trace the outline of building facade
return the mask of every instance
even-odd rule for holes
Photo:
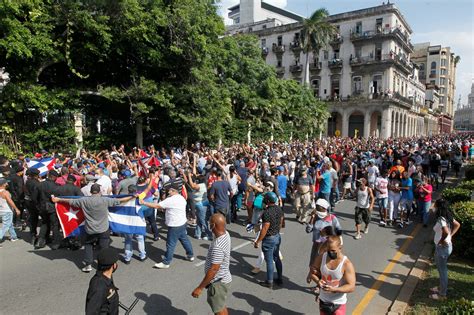
[[[412,55],[412,61],[418,64],[420,69],[420,74],[419,78],[421,82],[426,84],[439,86],[440,114],[439,120],[442,132],[451,132],[454,113],[455,91],[456,82],[455,81],[457,60],[456,57],[449,47],[443,47],[440,45],[431,46],[429,42],[414,45],[414,51]],[[445,126],[449,123],[449,127]]]
[[[454,119],[454,129],[458,131],[474,131],[474,82],[471,86],[471,91],[468,97],[468,103],[465,107],[461,105],[460,100],[458,103],[458,107],[455,112]]]
[[[275,66],[277,74],[282,78],[303,82],[304,78],[306,59],[310,62],[308,69],[311,86],[316,97],[328,101],[330,113],[327,128],[327,135],[358,136],[373,136],[386,138],[438,133],[439,128],[435,111],[429,111],[425,103],[426,86],[419,81],[419,68],[410,60],[414,48],[410,41],[411,28],[395,4],[386,4],[374,7],[330,16],[329,21],[337,28],[337,34],[328,46],[317,52],[304,53],[301,44],[302,22],[295,19],[290,23],[284,23],[276,17],[265,18],[261,15],[258,21],[242,17],[247,10],[242,6],[256,3],[256,7],[264,4],[259,0],[241,1],[240,6],[232,7],[229,16],[247,22],[229,26],[227,34],[246,33],[255,34],[260,40],[263,56],[268,64]]]

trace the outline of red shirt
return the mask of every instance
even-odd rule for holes
[[[429,193],[426,193],[420,186],[419,191],[420,196],[419,198],[421,201],[428,202],[432,200],[432,190],[433,190],[431,185],[429,184],[425,184],[421,186],[423,187],[427,190],[429,190]]]

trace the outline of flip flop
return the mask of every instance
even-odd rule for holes
[[[447,297],[445,296],[441,296],[437,294],[432,294],[428,296],[430,297],[428,298],[439,301],[443,301],[447,300]]]

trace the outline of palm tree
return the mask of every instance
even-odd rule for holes
[[[317,56],[321,48],[327,46],[336,33],[336,29],[327,19],[330,13],[325,8],[321,8],[312,13],[311,18],[303,20],[302,38],[303,50],[306,55],[303,84],[309,87],[309,53],[312,52]]]

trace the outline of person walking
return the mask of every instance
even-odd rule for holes
[[[56,203],[61,202],[82,209],[85,217],[85,233],[86,231],[85,243],[84,266],[81,270],[87,273],[92,271],[93,253],[94,246],[98,243],[101,249],[108,248],[110,241],[110,236],[108,214],[108,207],[117,206],[124,202],[131,200],[135,196],[130,196],[122,198],[109,198],[101,195],[101,188],[99,184],[95,184],[91,186],[91,192],[92,196],[75,199],[60,198],[53,196],[51,198],[52,202]]]
[[[52,231],[53,238],[51,246],[51,249],[55,250],[59,248],[62,236],[60,234],[59,225],[59,221],[56,213],[55,206],[51,199],[51,196],[56,194],[57,189],[61,186],[55,183],[55,182],[59,175],[55,170],[50,170],[48,173],[48,178],[39,184],[39,202],[41,221],[42,222],[35,249],[45,248],[46,244],[47,238]]]
[[[186,252],[186,257],[188,261],[194,261],[193,249],[190,241],[188,238],[186,229],[187,225],[186,210],[186,199],[180,194],[178,185],[167,186],[167,198],[158,203],[150,203],[140,199],[140,203],[148,207],[165,211],[165,223],[168,227],[166,245],[166,250],[165,257],[162,262],[155,264],[153,268],[162,269],[168,269],[170,266],[178,240],[179,240]]]
[[[342,315],[346,314],[347,293],[351,293],[355,290],[356,278],[354,266],[347,256],[343,255],[341,241],[339,236],[334,235],[327,238],[327,251],[317,257],[311,268],[311,272],[314,279],[319,279],[318,285],[320,287],[319,302],[320,315]]]
[[[18,238],[13,225],[13,215],[14,215],[13,211],[15,211],[15,214],[18,215],[21,213],[17,206],[15,204],[11,197],[9,190],[7,192],[8,180],[4,178],[0,178],[0,216],[2,219],[2,227],[0,230],[0,247],[4,236],[7,230],[10,235],[10,240],[13,242],[17,240]]]
[[[223,174],[221,170],[218,170],[216,173],[217,179],[213,183],[208,193],[208,198],[213,202],[214,206],[214,211],[222,213],[226,218],[228,223],[230,223],[230,201],[233,197],[233,192],[231,186],[229,182],[223,178]]]
[[[427,175],[423,177],[423,182],[417,185],[418,199],[418,209],[423,225],[423,227],[427,227],[429,216],[429,210],[431,206],[432,197],[432,193],[433,189],[430,183],[430,179]]]
[[[211,308],[214,314],[223,315],[227,315],[228,311],[226,306],[226,302],[230,289],[232,278],[229,267],[230,263],[231,241],[230,235],[226,230],[226,219],[222,214],[216,213],[210,217],[210,228],[215,236],[209,248],[205,265],[205,275],[198,287],[193,290],[192,295],[194,298],[198,298],[204,289],[207,288],[207,301]]]
[[[105,248],[100,251],[97,257],[98,265],[98,269],[95,275],[90,279],[89,286],[87,293],[85,311],[86,315],[119,315],[119,300],[118,289],[114,284],[112,275],[118,269],[118,255],[117,251],[111,248]]]
[[[31,244],[35,245],[37,238],[37,231],[39,220],[39,210],[38,206],[39,202],[39,185],[40,187],[39,175],[40,173],[38,169],[28,169],[26,172],[28,178],[25,184],[25,206],[28,211],[29,215],[29,225],[31,240]]]
[[[361,223],[364,222],[365,226],[363,233],[367,234],[369,230],[369,224],[371,219],[371,215],[373,208],[375,200],[372,189],[367,186],[367,179],[363,178],[359,180],[359,186],[356,191],[357,203],[355,214],[356,232],[355,239],[361,239]]]
[[[282,275],[283,269],[282,262],[280,256],[280,248],[281,242],[280,229],[285,225],[283,210],[277,205],[278,201],[278,196],[273,192],[269,192],[265,194],[264,199],[265,209],[262,216],[262,229],[260,232],[259,236],[254,242],[254,247],[258,248],[260,243],[262,243],[262,249],[265,258],[267,274],[266,281],[259,282],[260,285],[268,288],[273,289],[273,282],[281,286],[283,283]],[[273,263],[274,261],[277,271],[277,277],[274,281],[274,270]]]
[[[433,229],[435,233],[434,238],[434,242],[436,247],[435,252],[435,261],[439,274],[440,282],[439,286],[432,288],[430,298],[436,300],[446,300],[447,296],[448,278],[448,269],[447,262],[453,248],[452,241],[453,236],[456,234],[460,227],[460,223],[453,218],[453,215],[449,208],[449,205],[447,201],[443,199],[438,199],[435,203],[434,207],[436,222]]]

